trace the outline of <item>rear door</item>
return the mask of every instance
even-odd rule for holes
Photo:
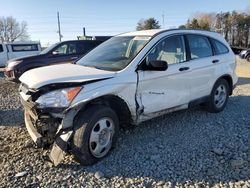
[[[188,86],[189,79],[188,79],[191,75],[190,70],[187,64],[186,60],[186,51],[185,47],[184,38],[182,35],[177,35],[173,36],[167,37],[158,43],[149,53],[143,61],[143,63],[148,64],[148,62],[156,60],[166,61],[168,64],[168,68],[166,71],[162,71],[142,70],[138,71],[138,87],[136,97],[138,103],[141,108],[143,108],[141,116],[150,117],[150,114],[168,109],[174,107],[180,106],[188,103],[190,94]]]
[[[0,44],[0,67],[5,66],[7,59],[7,51],[5,47],[5,46],[2,45],[4,44]]]
[[[215,70],[213,52],[212,47],[209,40],[206,36],[193,34],[187,34],[189,35],[185,35],[187,43],[189,48],[190,54],[190,61],[187,63],[191,70],[192,70],[192,75],[188,78],[189,80],[190,96],[190,101],[204,97],[209,95],[211,91],[211,88],[213,84],[213,79],[215,74]]]

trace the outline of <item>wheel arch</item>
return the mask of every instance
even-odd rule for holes
[[[215,84],[215,83],[222,79],[226,80],[228,83],[230,91],[229,90],[229,95],[232,95],[233,91],[233,80],[231,76],[232,75],[226,74],[225,74],[221,76],[214,82],[214,86]]]
[[[78,112],[75,117],[77,117],[77,115],[81,113],[91,106],[92,105],[104,105],[109,107],[113,110],[114,110],[118,117],[119,121],[120,127],[126,127],[132,124],[132,122],[133,122],[131,113],[127,104],[122,98],[116,95],[105,95],[100,97],[99,97],[89,101],[86,103],[84,105]]]

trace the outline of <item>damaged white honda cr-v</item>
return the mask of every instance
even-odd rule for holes
[[[25,123],[28,131],[34,142],[41,147],[53,144],[50,158],[56,166],[63,158],[65,152],[71,152],[79,162],[84,165],[92,164],[107,155],[117,138],[119,127],[131,124],[137,124],[141,122],[169,112],[184,109],[197,104],[204,104],[210,112],[219,112],[223,110],[228,100],[228,96],[232,94],[233,89],[237,81],[237,77],[235,73],[235,56],[227,43],[218,33],[194,30],[149,30],[122,34],[114,37],[94,49],[75,64],[69,64],[50,66],[31,70],[22,75],[20,79],[21,83],[20,89],[21,99],[25,109]]]

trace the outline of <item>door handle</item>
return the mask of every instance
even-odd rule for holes
[[[189,67],[183,67],[179,68],[179,71],[184,71],[189,70]]]
[[[75,60],[79,57],[72,57],[69,59],[74,60]]]
[[[213,60],[212,63],[218,63],[220,61],[218,60]]]

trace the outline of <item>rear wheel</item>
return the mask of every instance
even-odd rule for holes
[[[207,107],[208,111],[213,113],[217,113],[222,111],[225,107],[227,103],[229,95],[229,87],[228,82],[224,79],[219,79],[215,84],[210,95],[209,102],[208,100]]]
[[[115,112],[111,108],[104,106],[99,105],[91,106],[91,107],[79,114],[75,121],[74,128],[75,133],[72,142],[72,152],[75,157],[75,159],[83,165],[90,165],[95,163],[99,160],[107,155],[112,147],[116,141],[119,129],[119,123],[118,118]]]

